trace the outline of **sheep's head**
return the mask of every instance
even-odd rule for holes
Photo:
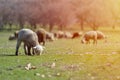
[[[38,45],[34,47],[33,48],[33,49],[35,53],[35,54],[40,55],[42,54],[43,50],[43,46],[39,45]]]
[[[83,38],[81,41],[82,44],[85,44],[86,42],[85,38],[84,40]]]

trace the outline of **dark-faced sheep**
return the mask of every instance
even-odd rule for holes
[[[43,43],[43,45],[45,45],[46,39],[46,31],[44,29],[40,28],[40,29],[36,31],[36,35],[37,33],[39,43]]]
[[[25,54],[30,55],[31,55],[31,47],[33,50],[33,54],[41,54],[43,50],[42,46],[40,44],[39,46],[38,38],[36,34],[36,33],[29,29],[21,29],[18,34],[17,42],[16,47],[16,53],[14,54],[18,55],[18,51],[22,41],[24,44],[24,48]]]
[[[44,46],[46,42],[47,41],[54,41],[55,39],[54,34],[49,32],[44,29],[41,28],[37,30],[36,33],[37,34],[39,43],[43,43]]]
[[[81,32],[74,32],[72,38],[72,39],[76,38],[81,37],[83,33]]]
[[[90,43],[90,40],[93,40],[93,44],[97,44],[97,40],[102,39],[106,38],[105,37],[105,35],[100,31],[89,31],[85,33],[82,38],[81,42],[84,43]]]

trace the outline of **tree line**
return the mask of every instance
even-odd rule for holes
[[[12,27],[10,26],[14,25],[18,25],[19,28],[25,28],[23,27],[27,24],[29,24],[31,27],[36,28],[37,25],[40,25],[44,27],[47,26],[49,27],[49,31],[52,31],[55,26],[61,30],[65,28],[64,27],[76,24],[79,24],[81,28],[81,30],[84,30],[84,26],[88,26],[95,30],[99,27],[102,26],[115,26],[119,20],[120,19],[119,12],[120,14],[119,7],[120,8],[119,4],[120,2],[119,0],[113,1],[115,0],[0,0],[0,30],[1,30],[6,26],[4,25],[9,25],[11,29]]]

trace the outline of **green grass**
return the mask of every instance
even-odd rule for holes
[[[120,30],[114,30],[106,29],[102,29],[107,36],[108,34],[108,37],[107,42],[104,42],[104,40],[99,40],[97,45],[89,44],[81,44],[80,41],[81,38],[73,39],[63,39],[57,40],[53,42],[47,42],[45,51],[44,52],[41,56],[26,56],[24,53],[23,49],[23,45],[22,44],[19,50],[19,56],[13,56],[15,55],[15,51],[16,41],[8,41],[8,39],[9,35],[13,32],[9,32],[5,31],[0,32],[0,76],[0,80],[120,80]],[[34,66],[36,66],[36,69],[26,70],[25,67],[28,63],[30,63]],[[50,68],[50,66],[53,62],[57,64],[56,65],[54,68]],[[43,77],[36,75],[37,73],[41,75],[45,75],[45,77]],[[56,75],[59,73],[61,75]]]

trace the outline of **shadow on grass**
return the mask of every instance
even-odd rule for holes
[[[14,54],[0,54],[0,57],[7,56],[17,56]]]
[[[0,57],[9,56],[17,56],[14,54],[0,54]],[[33,55],[17,55],[20,56],[35,56]]]

